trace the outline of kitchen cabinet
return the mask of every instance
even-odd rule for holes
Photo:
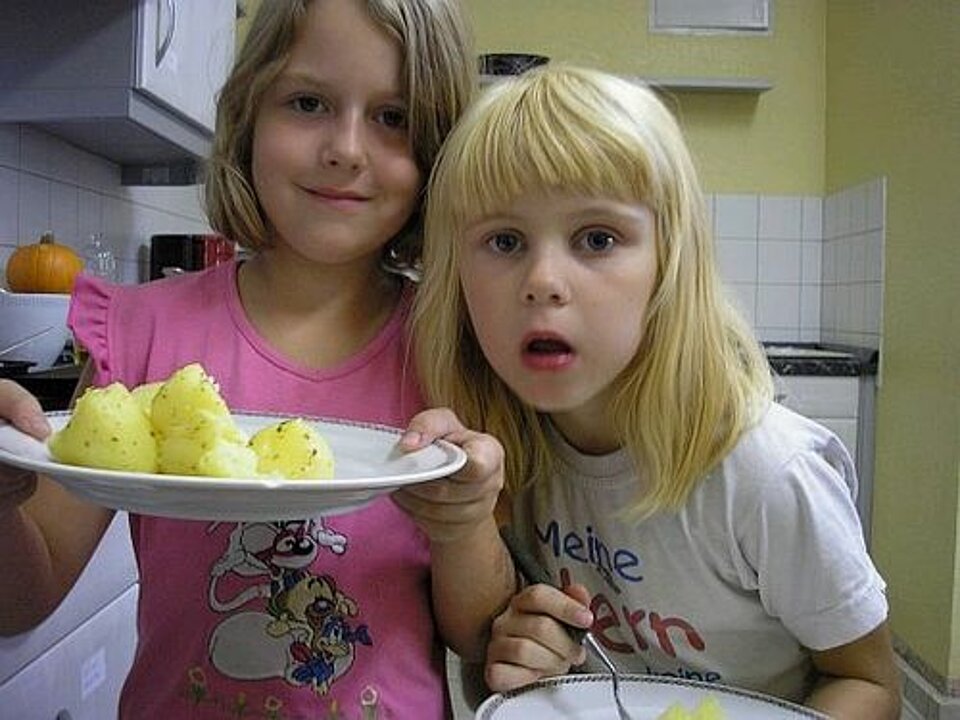
[[[32,123],[86,150],[125,166],[190,166],[209,154],[215,115],[215,96],[228,73],[234,55],[235,0],[102,0],[94,3],[78,3],[73,0],[7,0],[4,4],[4,22],[0,24],[0,122]]]
[[[90,561],[75,585],[56,611],[35,629],[15,636],[0,638],[0,716],[44,720],[102,720],[115,717],[120,688],[132,663],[136,645],[137,571],[130,538],[126,513],[119,512],[115,517]]]
[[[138,88],[211,132],[215,126],[215,96],[226,77],[232,59],[235,9],[234,0],[141,0],[138,5],[140,14],[137,49]]]
[[[136,642],[136,609],[138,585],[129,588],[65,638],[0,687],[0,703],[5,717],[41,720],[109,720],[117,717],[119,694],[134,657]]]

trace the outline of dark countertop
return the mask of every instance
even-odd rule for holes
[[[28,371],[10,374],[8,378],[20,384],[37,397],[45,411],[64,410],[68,408],[70,400],[80,377],[82,368],[74,364],[65,364],[46,369],[33,372]]]
[[[770,366],[778,376],[835,376],[854,377],[876,374],[879,358],[879,351],[868,348],[831,344],[809,343],[778,343],[770,342],[764,344]]]

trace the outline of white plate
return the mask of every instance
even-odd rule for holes
[[[46,445],[0,421],[0,461],[45,474],[82,497],[100,505],[139,513],[198,520],[287,520],[343,513],[366,505],[380,495],[407,485],[451,475],[463,466],[467,457],[459,447],[440,440],[415,452],[403,453],[395,448],[402,430],[377,425],[311,418],[310,422],[330,444],[335,460],[335,479],[315,480],[237,479],[121,472],[61,464],[52,459]],[[264,426],[278,422],[283,416],[234,413],[237,426],[250,436]],[[71,415],[67,412],[50,412],[46,416],[54,430],[64,426]]]
[[[655,720],[674,703],[679,703],[689,712],[707,697],[713,696],[720,704],[726,720],[798,720],[804,718],[827,720],[825,716],[812,710],[761,694],[717,684],[657,676],[624,674],[620,686],[621,698],[632,720]],[[477,720],[529,720],[533,718],[563,718],[567,720],[617,720],[619,716],[615,705],[609,676],[601,674],[572,674],[543,680],[509,693],[493,695],[480,705],[476,714]]]

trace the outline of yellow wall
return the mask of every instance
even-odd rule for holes
[[[824,0],[778,0],[775,4],[772,35],[762,37],[649,35],[647,0],[463,0],[474,23],[478,52],[537,52],[554,58],[600,67],[620,74],[648,77],[740,77],[769,79],[775,87],[761,94],[680,93],[674,102],[701,170],[704,185],[710,191],[821,195],[824,184]],[[262,0],[246,0],[248,18]],[[238,22],[238,42],[244,38],[247,20]]]
[[[648,3],[643,0],[465,0],[474,21],[479,52],[534,52],[562,60],[596,66],[616,73],[646,77],[760,77],[772,81],[774,88],[759,95],[684,92],[678,95],[679,112],[692,149],[699,162],[704,185],[710,191],[821,195],[824,184],[825,71],[824,66],[824,0],[777,0],[773,14],[773,33],[758,37],[650,34]]]
[[[245,39],[250,20],[256,12],[260,4],[261,0],[243,0],[242,5],[244,11],[242,17],[238,18],[237,25],[236,47],[239,47]]]
[[[896,0],[830,0],[827,15],[827,190],[886,174],[888,181],[888,209],[885,263],[882,388],[879,396],[874,513],[874,554],[889,582],[894,624],[898,635],[942,677],[960,677],[960,582],[958,554],[958,490],[960,474],[960,164],[960,4],[954,0],[929,0],[907,3]]]

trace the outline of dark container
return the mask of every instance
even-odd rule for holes
[[[498,76],[511,75],[518,75],[532,68],[548,63],[549,57],[541,55],[525,53],[491,53],[479,55],[479,70],[481,74]]]
[[[159,234],[151,236],[150,249],[150,280],[197,270],[231,260],[234,255],[233,244],[220,235],[214,234]]]

